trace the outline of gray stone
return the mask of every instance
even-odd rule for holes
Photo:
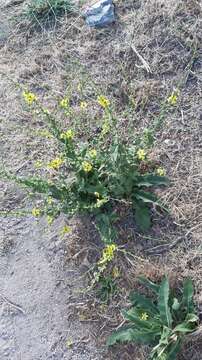
[[[100,0],[95,4],[91,7],[87,9],[83,15],[84,15],[87,24],[91,27],[104,27],[110,24],[115,21],[115,15],[114,6],[112,2],[112,0]]]

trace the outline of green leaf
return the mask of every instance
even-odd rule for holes
[[[128,320],[132,322],[134,322],[135,326],[140,330],[147,329],[147,330],[151,328],[152,326],[152,324],[147,320],[141,320],[138,316],[135,310],[135,308],[131,308],[131,309],[127,311],[123,311],[122,313],[124,317],[124,319]]]
[[[156,341],[156,337],[158,337],[159,333],[154,330],[137,330],[132,327],[128,326],[126,326],[115,332],[108,338],[107,345],[110,346],[114,345],[117,342],[129,342],[131,341],[139,343],[148,344],[152,344]]]
[[[157,205],[163,209],[167,212],[169,211],[167,207],[165,207],[154,193],[149,192],[141,190],[136,190],[134,197],[138,200],[140,200],[145,203],[149,203]]]
[[[148,187],[153,186],[168,185],[169,183],[169,181],[167,177],[163,176],[160,176],[151,174],[149,175],[143,175],[138,177],[137,180],[137,186],[139,187],[143,186]]]
[[[175,327],[173,331],[174,333],[178,332],[183,333],[187,333],[192,332],[197,328],[198,316],[194,314],[188,314],[186,317],[185,321]]]
[[[167,359],[165,360],[175,360],[177,356],[178,352],[179,353],[181,346],[181,340],[179,337],[176,342],[171,344],[169,352],[167,354]]]
[[[113,225],[113,214],[110,215],[106,214],[100,214],[96,215],[96,227],[100,234],[102,240],[106,243],[111,243],[115,241],[117,236],[117,232]]]
[[[124,327],[123,327],[119,330],[115,332],[108,338],[107,342],[107,346],[111,346],[115,344],[117,342],[127,342],[132,341],[133,337],[132,334],[133,336],[134,329],[132,327],[128,326]]]
[[[156,314],[158,313],[158,309],[157,308],[152,301],[148,298],[138,293],[134,292],[133,291],[130,295],[130,300],[133,306],[137,306],[141,307],[145,311],[150,313],[151,314]]]
[[[183,286],[183,291],[182,306],[186,308],[187,312],[189,313],[193,312],[194,309],[193,298],[194,291],[193,284],[192,280],[188,278],[188,279],[185,280]]]
[[[144,231],[148,230],[151,226],[151,219],[149,209],[142,201],[136,201],[134,205],[135,211],[135,219],[138,225],[142,231]]]
[[[164,325],[171,327],[172,321],[171,313],[168,305],[169,297],[169,284],[168,279],[169,278],[165,277],[162,282],[160,286],[158,300],[158,307],[160,314],[161,319]]]
[[[140,200],[146,203],[154,203],[159,205],[157,196],[154,194],[150,192],[148,192],[141,190],[137,190],[134,195],[136,199]]]
[[[138,278],[140,282],[146,286],[150,289],[155,293],[158,295],[160,287],[160,285],[154,283],[150,280],[143,276],[139,276]]]

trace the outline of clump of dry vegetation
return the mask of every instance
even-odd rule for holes
[[[17,147],[17,142],[22,140],[21,153],[25,154],[23,159],[17,158],[14,165],[11,157],[5,161],[6,167],[15,171],[22,176],[44,174],[44,169],[40,167],[40,163],[51,163],[52,159],[59,159],[54,140],[47,131],[39,116],[34,116],[21,108],[15,84],[19,83],[22,88],[27,88],[42,102],[49,113],[55,113],[53,98],[58,102],[67,98],[68,103],[60,104],[69,111],[60,112],[60,123],[64,129],[77,129],[78,142],[92,144],[94,140],[103,130],[106,118],[95,100],[98,94],[105,94],[113,105],[113,115],[116,119],[116,132],[125,145],[138,138],[144,139],[144,144],[139,143],[137,148],[148,152],[149,162],[140,161],[140,173],[147,173],[155,163],[155,169],[161,169],[171,180],[171,186],[157,193],[170,210],[167,216],[154,206],[152,210],[152,229],[145,233],[139,232],[127,204],[116,207],[115,214],[118,219],[115,224],[119,234],[117,248],[103,247],[99,240],[95,227],[84,217],[70,221],[64,231],[71,243],[69,258],[87,270],[90,284],[85,306],[76,310],[81,321],[97,320],[100,335],[100,346],[104,344],[109,334],[123,321],[120,312],[128,303],[128,295],[131,289],[143,290],[137,282],[137,277],[142,274],[152,281],[159,283],[166,272],[173,288],[181,288],[182,280],[190,276],[194,284],[195,290],[194,299],[200,316],[202,300],[201,295],[201,221],[200,154],[199,109],[201,94],[199,74],[201,65],[199,55],[199,45],[201,41],[199,22],[200,4],[198,0],[174,1],[133,1],[115,2],[118,19],[114,25],[104,29],[88,29],[81,18],[74,15],[56,19],[54,27],[48,31],[45,25],[31,32],[26,30],[23,24],[13,33],[4,49],[5,54],[10,61],[10,71],[16,83],[7,80],[5,94],[12,89],[10,99],[5,99],[6,116],[2,123],[6,123],[3,135],[6,139],[9,133],[19,134],[15,141],[5,146],[3,155],[14,152]],[[120,351],[123,359],[147,359],[149,349],[128,345],[110,350],[108,356],[112,359],[120,358]],[[189,337],[178,359],[200,360],[201,342],[200,335]],[[17,113],[15,122],[6,122],[6,118],[11,118]],[[48,213],[50,226],[54,226],[52,215]],[[23,140],[20,134],[23,128],[24,134]],[[29,147],[29,162],[26,156]],[[34,151],[37,145],[39,152]],[[38,199],[39,208],[42,202]],[[24,159],[24,167],[20,166]],[[54,162],[53,167],[60,163]],[[94,193],[100,194],[95,188]]]

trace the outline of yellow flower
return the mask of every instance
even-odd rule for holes
[[[120,276],[120,272],[117,266],[115,266],[114,268],[113,266],[112,273],[112,277],[115,279],[119,277]]]
[[[93,168],[91,163],[90,163],[86,161],[85,160],[82,164],[82,169],[83,167],[84,172],[90,172],[92,169]]]
[[[66,140],[72,140],[74,137],[74,131],[71,129],[67,130],[66,132],[62,133],[61,132],[60,138]]]
[[[101,107],[103,107],[105,109],[109,107],[110,103],[110,102],[105,96],[101,95],[97,97],[97,100]]]
[[[97,192],[94,192],[94,194],[98,199],[100,196],[101,195]]]
[[[50,195],[47,199],[47,204],[50,205],[53,203],[53,199]]]
[[[80,107],[83,111],[84,110],[86,109],[88,105],[87,102],[83,101],[80,103]]]
[[[37,99],[36,95],[28,91],[23,91],[23,96],[25,101],[28,105],[32,105],[34,101],[35,102],[37,101]]]
[[[82,86],[80,82],[77,87],[78,92],[81,92],[82,88]]]
[[[105,199],[97,199],[96,206],[98,208],[99,208],[108,201]]]
[[[102,253],[102,257],[98,263],[100,265],[102,265],[110,261],[114,258],[114,253],[117,249],[117,246],[114,244],[109,244],[111,245],[107,245],[103,250]]]
[[[64,98],[59,102],[61,103],[59,103],[61,108],[66,109],[68,109],[69,105],[69,100],[66,96],[66,98]]]
[[[48,215],[47,217],[47,221],[49,225],[51,225],[54,219],[52,216]]]
[[[174,90],[168,98],[167,100],[169,104],[174,105],[176,104],[179,96],[179,90]]]
[[[92,158],[96,158],[97,154],[97,151],[94,149],[93,149],[89,151],[89,156]]]
[[[43,166],[43,162],[41,160],[37,160],[34,164],[34,167],[37,169],[41,168]]]
[[[106,121],[105,121],[102,127],[102,135],[107,135],[105,134],[109,133],[110,129],[110,125],[108,120]]]
[[[148,319],[149,315],[145,312],[141,314],[140,319],[146,321]]]
[[[48,164],[48,168],[51,169],[58,170],[61,165],[63,164],[63,160],[60,158],[56,158],[54,159]]]
[[[72,339],[68,339],[66,342],[66,346],[69,350],[73,345],[73,343]]]
[[[144,149],[139,149],[137,152],[137,156],[139,160],[145,160],[146,156],[146,153]]]
[[[67,225],[66,225],[62,228],[61,233],[61,234],[63,237],[66,233],[67,234],[71,232],[71,227]]]
[[[166,172],[164,168],[160,167],[156,169],[156,173],[160,176],[165,176]]]
[[[32,210],[32,214],[35,218],[36,217],[40,216],[41,212],[42,211],[38,208],[33,208]]]

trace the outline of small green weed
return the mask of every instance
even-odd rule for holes
[[[111,275],[107,275],[109,276],[101,276],[99,280],[97,294],[101,301],[105,303],[108,303],[113,296],[118,292],[118,289],[115,278],[114,280]]]
[[[175,360],[183,340],[186,335],[196,330],[198,325],[198,317],[195,311],[193,301],[193,285],[190,279],[185,280],[182,293],[180,297],[177,296],[174,291],[170,291],[169,284],[167,277],[163,279],[160,285],[154,283],[143,277],[139,279],[145,285],[155,294],[155,301],[136,292],[131,292],[130,300],[132,304],[132,308],[123,312],[124,319],[130,322],[128,325],[124,326],[114,333],[111,336],[108,340],[108,346],[114,345],[117,342],[135,342],[152,345],[153,347],[150,355],[150,359],[155,360]]]
[[[70,13],[76,10],[76,8],[72,1],[73,0],[31,0],[28,4],[26,9],[25,10],[24,16],[28,18],[30,20],[37,25],[44,23],[51,20],[66,13]]]

